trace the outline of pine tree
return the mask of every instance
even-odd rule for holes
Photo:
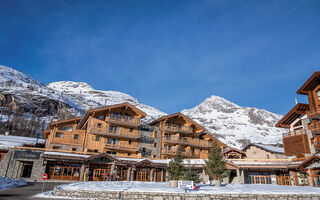
[[[199,183],[201,181],[200,178],[200,177],[197,172],[195,168],[193,168],[195,167],[191,165],[190,160],[188,166],[185,170],[182,177],[183,180],[189,180],[194,182],[195,183]]]
[[[168,171],[170,176],[170,180],[178,180],[182,177],[185,170],[182,164],[183,158],[181,154],[181,147],[179,146],[176,153],[175,157],[169,162],[169,166]]]
[[[218,145],[216,141],[214,141],[214,142],[211,149],[210,147],[208,158],[208,161],[204,161],[206,162],[206,166],[205,164],[204,169],[211,179],[216,180],[220,180],[225,177],[227,176],[227,171],[226,167],[225,162],[223,159],[223,154],[222,156],[221,150]]]

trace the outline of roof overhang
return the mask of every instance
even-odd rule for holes
[[[309,77],[309,79],[298,89],[297,94],[301,94],[306,95],[308,94],[308,91],[312,91],[313,90],[319,85],[320,85],[320,71],[317,71],[313,73],[311,77]]]
[[[292,123],[297,119],[302,116],[306,114],[306,113],[309,109],[309,105],[308,104],[298,103],[280,120],[276,123],[275,127],[284,128],[290,128],[291,123]]]

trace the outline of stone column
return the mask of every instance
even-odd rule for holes
[[[83,164],[82,163],[80,170],[80,174],[79,181],[83,181],[84,179],[84,174],[86,166]]]
[[[153,181],[151,182],[155,181],[154,178],[154,168],[152,168],[150,174],[150,181]]]
[[[275,171],[271,171],[271,177],[270,175],[271,179],[271,184],[277,184],[276,174]]]
[[[127,176],[127,180],[130,181],[131,181],[131,172],[132,174],[131,170],[132,172],[132,167],[128,167]]]

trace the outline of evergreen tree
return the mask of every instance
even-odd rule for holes
[[[194,166],[191,165],[191,164],[189,160],[189,164],[188,166],[184,171],[182,178],[184,180],[189,180],[194,182],[195,183],[199,183],[201,180],[200,181],[200,177],[197,173],[196,168],[195,170]]]
[[[176,153],[175,157],[169,162],[169,166],[168,171],[170,176],[170,180],[179,180],[183,175],[185,169],[184,168],[182,165],[183,158],[181,154],[181,147],[179,146]]]
[[[225,162],[223,159],[223,154],[222,156],[221,150],[216,141],[215,140],[211,148],[210,148],[208,156],[208,161],[204,161],[206,162],[206,166],[205,164],[204,169],[211,179],[216,180],[220,180],[225,177],[227,176],[227,171],[226,167]]]

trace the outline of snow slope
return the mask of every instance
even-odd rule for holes
[[[84,110],[86,110],[99,107],[127,102],[137,107],[148,114],[144,121],[148,122],[167,114],[153,107],[142,104],[135,98],[127,94],[121,92],[113,91],[108,91],[94,90],[91,86],[84,82],[60,81],[58,82],[54,82],[47,85],[50,88],[60,93],[61,95],[66,96],[71,99]]]
[[[211,96],[197,106],[191,109],[186,109],[182,111],[182,113],[204,126],[209,132],[228,145],[240,148],[249,143],[276,144],[281,144],[283,130],[278,128],[274,127],[275,123],[279,121],[282,117],[282,115],[272,113],[265,110],[249,107],[242,107],[231,102],[221,97],[215,96]]]

